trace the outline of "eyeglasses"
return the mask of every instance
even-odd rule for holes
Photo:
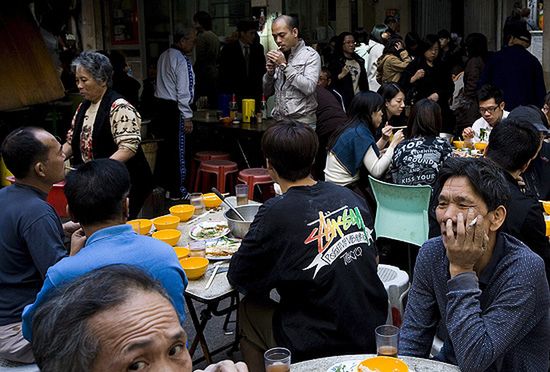
[[[500,106],[496,105],[498,106],[482,107],[481,108],[480,106],[479,111],[482,115],[488,112],[488,113],[493,114]]]

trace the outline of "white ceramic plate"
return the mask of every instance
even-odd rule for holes
[[[228,260],[232,258],[233,253],[225,255],[217,255],[209,254],[213,249],[217,249],[222,251],[227,250],[231,252],[236,252],[240,246],[241,239],[232,238],[228,238],[224,236],[220,238],[207,240],[205,241],[206,249],[206,258],[212,261]]]
[[[206,221],[198,224],[191,229],[189,233],[190,237],[195,240],[203,240],[214,239],[219,238],[226,235],[230,232],[226,221]]]
[[[362,361],[358,360],[351,360],[349,361],[345,361],[338,363],[335,364],[329,368],[326,372],[356,372],[357,370],[357,365]]]

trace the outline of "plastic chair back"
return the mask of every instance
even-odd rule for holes
[[[370,184],[377,203],[377,209],[375,219],[374,229],[377,237],[382,237],[396,240],[419,246],[421,246],[428,238],[428,210],[432,191],[430,186],[423,185],[413,186],[392,184],[381,181],[369,176]]]

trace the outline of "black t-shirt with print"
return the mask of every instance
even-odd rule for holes
[[[432,136],[428,137],[417,137],[405,140],[399,144],[394,152],[390,171],[393,183],[407,185],[433,185],[436,179],[443,161],[447,159],[452,153],[452,149],[448,141],[439,137]]]
[[[273,322],[274,337],[278,345],[290,348],[294,362],[324,356],[375,352],[374,328],[385,322],[387,314],[387,295],[377,273],[375,239],[371,218],[364,200],[347,188],[319,181],[315,186],[292,187],[283,195],[268,200],[260,209],[238,251],[232,258],[228,275],[229,281],[243,293],[248,294],[267,295],[274,287],[280,295],[280,303],[276,311]]]

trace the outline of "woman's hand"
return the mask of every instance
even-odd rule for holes
[[[418,69],[412,77],[411,76],[410,82],[413,83],[421,79],[425,76],[425,70],[423,69]]]
[[[348,65],[344,65],[341,72],[338,76],[339,81],[349,74],[350,70]]]
[[[394,133],[393,138],[389,146],[394,148],[400,143],[404,140],[404,134],[402,129],[401,129]]]
[[[386,124],[382,129],[382,138],[386,141],[388,141],[390,138],[393,132],[393,127],[390,125]]]
[[[439,97],[438,93],[432,93],[431,95],[427,97],[429,99],[435,102],[438,102],[439,98]]]

